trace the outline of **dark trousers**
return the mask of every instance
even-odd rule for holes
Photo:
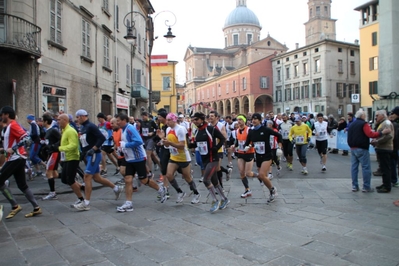
[[[382,181],[385,188],[390,191],[391,189],[391,161],[392,151],[379,150],[375,150],[378,155],[379,162],[380,166],[380,169],[382,173]]]
[[[397,173],[398,157],[396,156],[392,156],[391,159],[391,182],[392,184],[396,184],[398,182]]]

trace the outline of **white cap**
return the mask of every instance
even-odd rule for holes
[[[184,118],[184,116],[185,115],[181,114],[177,117],[182,118]]]

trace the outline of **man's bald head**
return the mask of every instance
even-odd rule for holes
[[[59,114],[57,121],[59,122],[59,126],[63,129],[69,124],[69,116],[66,114],[61,114],[60,116]]]

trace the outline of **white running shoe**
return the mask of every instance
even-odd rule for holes
[[[90,210],[90,206],[85,204],[85,202],[83,201],[79,203],[74,205],[74,208],[80,211],[86,211]]]
[[[133,209],[132,204],[126,202],[121,206],[117,207],[117,211],[120,212],[131,212],[135,209]]]
[[[124,186],[122,185],[116,185],[117,189],[117,191],[114,190],[115,196],[115,200],[118,200],[119,199],[121,195],[124,190]]]
[[[273,179],[273,175],[274,174],[270,173],[268,175],[269,180],[272,180]]]
[[[59,198],[57,196],[56,193],[52,193],[50,192],[47,196],[43,197],[42,196],[42,200],[55,200]]]
[[[231,177],[231,175],[233,168],[232,167],[228,167],[227,171],[229,172],[226,174],[226,181],[229,181]]]
[[[200,194],[194,194],[194,195],[191,201],[191,204],[195,204],[199,203],[199,200],[201,196]]]
[[[186,195],[186,193],[184,192],[180,193],[178,193],[178,197],[177,198],[176,203],[181,203]]]

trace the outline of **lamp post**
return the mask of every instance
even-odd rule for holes
[[[134,45],[134,43],[137,38],[136,34],[135,21],[132,19],[130,23],[131,24],[127,23],[126,19],[128,15],[138,14],[145,20],[146,26],[147,36],[149,40],[148,47],[149,47],[148,51],[149,65],[148,69],[149,71],[149,87],[148,91],[149,95],[149,105],[148,110],[151,115],[152,111],[152,72],[151,59],[153,44],[156,38],[154,36],[154,21],[157,16],[162,13],[169,13],[173,15],[174,19],[174,23],[170,23],[170,20],[165,20],[165,24],[168,28],[167,32],[164,36],[169,44],[176,36],[171,32],[171,27],[175,25],[177,20],[175,15],[173,12],[165,10],[160,12],[156,14],[154,18],[148,15],[147,17],[137,11],[132,11],[126,14],[123,21],[124,24],[127,29],[127,35],[124,37],[129,44]]]

